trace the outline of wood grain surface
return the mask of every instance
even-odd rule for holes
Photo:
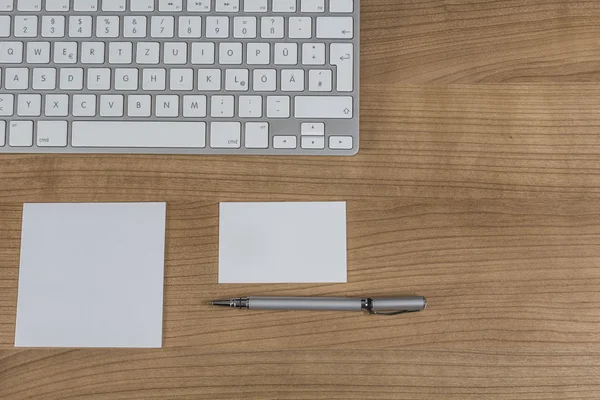
[[[600,399],[600,5],[597,1],[536,0],[362,0],[361,152],[350,158],[212,157],[168,156],[0,156],[0,399],[83,399],[88,400],[141,399]],[[14,337],[22,203],[53,201],[168,201],[165,294],[164,349],[155,350],[13,349]],[[217,285],[218,201],[348,200],[348,283],[308,285]],[[430,306],[425,312],[399,317],[376,317],[363,314],[213,310],[203,304],[209,298],[249,294],[296,295],[427,295]]]

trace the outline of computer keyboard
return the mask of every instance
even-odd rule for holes
[[[359,0],[11,0],[0,0],[0,153],[131,153],[305,155],[352,155],[358,151],[359,84]]]

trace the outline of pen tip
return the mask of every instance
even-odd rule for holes
[[[207,305],[213,305],[213,301],[207,301]]]

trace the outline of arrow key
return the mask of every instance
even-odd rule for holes
[[[295,149],[297,146],[297,140],[296,136],[274,136],[273,139],[273,148],[278,149]]]
[[[325,124],[323,123],[302,123],[301,126],[301,135],[306,136],[323,136],[325,133]]]
[[[303,149],[324,149],[324,145],[325,141],[324,137],[311,137],[305,136],[301,138],[301,145]]]
[[[330,136],[329,139],[329,148],[335,150],[348,150],[352,149],[353,145],[353,138],[350,136]]]

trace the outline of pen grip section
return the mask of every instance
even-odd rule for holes
[[[361,299],[326,297],[249,297],[249,309],[266,310],[307,310],[340,311],[361,311]]]

